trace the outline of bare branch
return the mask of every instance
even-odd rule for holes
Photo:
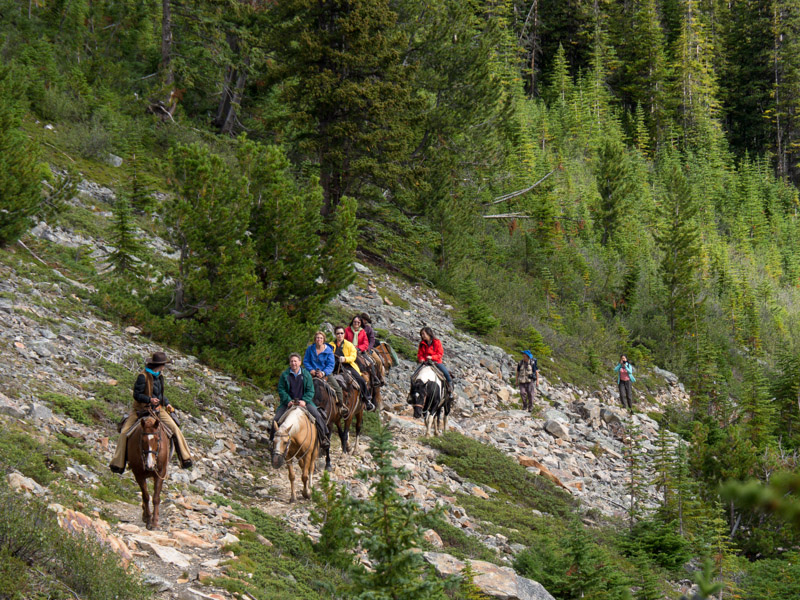
[[[529,187],[513,192],[500,196],[488,204],[492,205],[500,203],[519,196],[524,194],[532,190],[548,178],[560,168],[556,167],[544,176]]]

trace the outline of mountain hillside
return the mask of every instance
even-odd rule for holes
[[[103,271],[111,248],[108,241],[79,228],[42,222],[18,245],[0,253],[0,357],[9,376],[0,394],[0,457],[12,489],[43,499],[66,529],[86,531],[103,540],[126,562],[132,563],[160,598],[273,598],[264,590],[245,592],[229,582],[242,575],[237,565],[243,539],[284,552],[284,530],[317,539],[319,532],[309,519],[310,501],[289,505],[286,470],[274,471],[269,463],[266,431],[276,403],[274,389],[262,389],[201,364],[196,358],[166,347],[173,362],[167,370],[168,397],[182,415],[184,432],[196,456],[194,469],[182,472],[173,465],[162,499],[162,530],[146,531],[140,519],[139,494],[131,473],[116,477],[107,468],[115,443],[115,422],[129,408],[131,384],[145,357],[161,347],[136,327],[107,320],[92,299],[93,287],[77,280],[82,270]],[[453,309],[431,289],[411,284],[357,263],[358,281],[337,295],[325,312],[327,320],[339,323],[353,312],[369,311],[380,334],[393,342],[401,358],[383,391],[384,411],[381,416],[395,438],[395,463],[408,469],[409,477],[398,483],[399,493],[428,511],[443,505],[441,519],[428,530],[426,559],[444,574],[453,571],[454,556],[474,559],[475,581],[487,595],[500,598],[550,598],[544,590],[507,568],[526,547],[526,534],[508,523],[518,517],[503,514],[510,500],[500,472],[472,476],[450,459],[492,451],[535,476],[529,493],[539,498],[537,508],[521,506],[526,519],[563,519],[571,511],[592,528],[626,520],[636,504],[641,512],[658,505],[653,473],[659,448],[674,446],[677,435],[659,436],[658,416],[664,407],[686,404],[689,399],[676,377],[664,371],[644,372],[637,386],[637,412],[631,416],[619,408],[611,378],[603,389],[586,390],[548,375],[558,356],[540,361],[542,384],[534,415],[518,410],[518,396],[511,384],[515,358],[462,332],[453,325]],[[423,325],[431,326],[444,343],[446,361],[454,374],[457,399],[449,423],[452,433],[437,440],[423,440],[424,426],[412,417],[406,398],[413,362],[409,359]],[[345,484],[355,497],[366,497],[370,488],[354,475],[373,466],[366,444],[378,426],[377,418],[368,414],[357,454],[343,455],[334,436],[332,480]],[[115,198],[111,191],[84,182],[72,205],[92,212],[100,223],[112,215]],[[173,250],[156,236],[146,235],[146,242],[168,260]],[[277,539],[264,535],[254,510],[268,521]],[[643,457],[641,472],[632,472],[632,448]],[[633,493],[630,478],[639,477],[643,488]],[[614,356],[604,360],[610,374]]]

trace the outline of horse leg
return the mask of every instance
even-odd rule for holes
[[[293,467],[291,462],[287,462],[288,475],[290,482],[290,498],[289,502],[293,504],[296,500],[295,491],[295,477]]]
[[[358,456],[358,449],[359,437],[362,429],[363,415],[363,409],[358,412],[355,419],[356,423],[355,428],[355,437],[352,452],[354,456]]]
[[[159,518],[160,496],[164,481],[165,480],[157,476],[154,479],[154,490],[152,499],[153,507],[152,519],[147,528],[150,529],[157,529],[159,525]]]
[[[145,524],[149,528],[151,516],[149,505],[150,505],[150,496],[147,485],[147,478],[143,476],[141,478],[137,475],[136,479],[141,489],[142,501],[142,507],[143,511],[142,515],[142,519]]]
[[[426,437],[430,437],[431,423],[433,418],[431,414],[427,414],[424,416],[424,420],[426,431]]]

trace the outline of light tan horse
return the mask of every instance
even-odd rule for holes
[[[291,490],[290,503],[295,502],[295,478],[292,461],[297,460],[301,473],[303,484],[302,498],[309,499],[311,495],[315,465],[319,450],[316,427],[312,416],[299,406],[294,405],[286,412],[282,423],[275,434],[272,455],[272,466],[277,469],[287,464]]]
[[[128,464],[141,490],[143,513],[142,518],[148,530],[158,528],[159,516],[160,496],[163,484],[168,475],[168,468],[172,450],[167,429],[161,422],[154,411],[150,410],[132,429],[127,441],[127,454]],[[154,479],[152,502],[152,514],[149,507],[151,498],[148,489],[147,479]]]

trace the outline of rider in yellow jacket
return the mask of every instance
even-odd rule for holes
[[[344,328],[340,326],[335,328],[335,339],[331,346],[334,350],[334,354],[337,365],[343,370],[349,371],[359,385],[366,410],[371,411],[375,408],[372,402],[370,391],[363,378],[356,362],[357,355],[357,351],[355,346],[344,338],[345,332]],[[338,371],[335,367],[334,372]]]

